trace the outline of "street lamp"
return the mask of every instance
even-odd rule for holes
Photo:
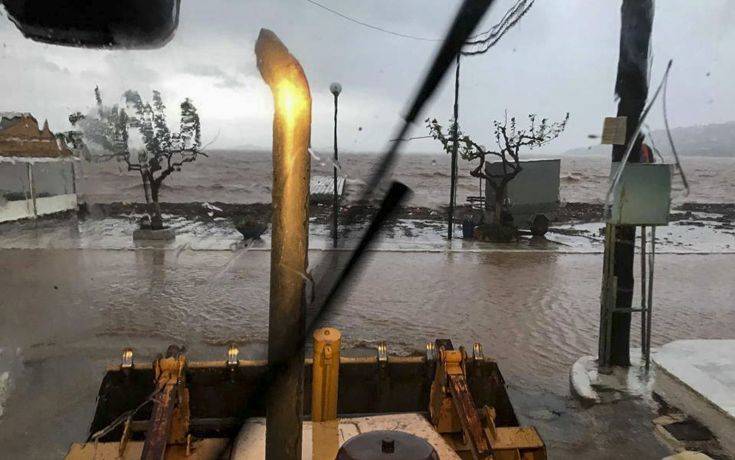
[[[333,82],[330,86],[330,91],[334,96],[334,153],[333,176],[333,227],[332,231],[333,241],[333,246],[336,247],[338,243],[338,222],[339,202],[337,180],[338,149],[337,138],[337,126],[338,104],[338,97],[342,90],[341,85],[337,82]]]

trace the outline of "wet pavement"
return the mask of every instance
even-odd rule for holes
[[[0,407],[0,443],[6,458],[60,458],[71,442],[85,439],[105,365],[117,362],[121,348],[134,345],[139,360],[150,360],[170,343],[186,344],[190,358],[224,359],[227,343],[238,342],[244,356],[263,356],[267,335],[268,273],[270,255],[266,241],[249,249],[226,229],[213,237],[209,228],[183,225],[194,237],[181,237],[168,249],[134,249],[129,235],[121,234],[119,222],[96,221],[89,224],[39,226],[32,232],[5,227],[0,252]],[[497,359],[522,422],[537,425],[549,447],[551,458],[661,458],[668,451],[653,435],[654,402],[629,399],[586,409],[569,395],[568,372],[577,357],[595,352],[602,262],[595,244],[589,251],[568,251],[561,245],[550,250],[536,247],[467,245],[458,240],[450,249],[439,238],[427,241],[397,230],[380,251],[372,252],[365,270],[327,323],[342,330],[346,347],[372,348],[382,339],[389,343],[389,352],[406,353],[423,349],[425,342],[445,336],[460,344],[483,343],[486,355]],[[733,338],[735,288],[732,283],[735,255],[661,254],[657,259],[653,346],[681,338],[706,337]],[[324,251],[310,251],[310,263],[316,264]],[[326,237],[316,235],[312,244],[326,246]],[[633,321],[633,341],[637,344],[638,318]],[[96,248],[102,241],[110,247]]]

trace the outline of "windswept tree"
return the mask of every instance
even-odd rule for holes
[[[178,131],[174,131],[168,126],[165,112],[166,108],[158,91],[152,91],[152,103],[144,102],[138,92],[128,90],[123,94],[125,105],[104,106],[99,88],[95,88],[96,110],[86,116],[77,111],[68,118],[74,127],[80,126],[85,150],[90,143],[99,146],[102,152],[100,157],[120,161],[126,164],[128,171],[138,171],[142,181],[152,229],[163,228],[159,199],[161,186],[166,178],[176,171],[180,171],[184,164],[194,162],[200,155],[207,156],[201,149],[201,127],[196,108],[190,99],[186,98],[180,105],[180,118]],[[131,147],[130,132],[137,132],[141,142],[140,146]]]
[[[426,119],[427,127],[432,137],[441,143],[444,151],[451,154],[454,146],[454,129],[458,129],[456,137],[461,158],[470,162],[478,161],[478,165],[470,171],[471,176],[485,179],[488,186],[493,189],[495,198],[494,209],[494,223],[502,224],[501,215],[506,206],[507,184],[521,172],[520,154],[523,149],[529,150],[543,145],[558,137],[565,128],[569,117],[568,112],[560,122],[550,122],[545,117],[538,122],[536,114],[530,114],[528,127],[522,129],[518,127],[515,116],[509,119],[505,118],[502,122],[493,121],[495,142],[499,150],[492,150],[473,141],[469,136],[462,133],[457,124],[450,121],[450,129],[446,132],[436,119]],[[485,170],[485,164],[489,156],[502,162],[500,173],[489,172]]]

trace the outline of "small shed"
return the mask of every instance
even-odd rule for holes
[[[77,196],[75,164],[77,160],[70,149],[50,131],[47,121],[40,129],[36,119],[30,113],[8,112],[0,112],[0,222],[29,218],[77,209]]]

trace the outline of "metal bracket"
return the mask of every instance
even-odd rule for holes
[[[381,367],[387,365],[388,361],[388,356],[387,345],[385,341],[378,342],[377,351],[377,360]]]
[[[484,361],[484,355],[482,345],[479,343],[474,343],[473,348],[473,359],[476,361]]]
[[[228,367],[237,367],[239,364],[239,350],[235,344],[231,344],[228,349],[227,354],[227,359],[226,363]]]
[[[426,361],[429,363],[433,363],[436,359],[436,350],[435,343],[433,342],[427,342],[426,347]]]
[[[133,349],[128,347],[128,348],[123,349],[122,354],[120,368],[124,370],[125,369],[132,369],[134,366],[134,353]]]

